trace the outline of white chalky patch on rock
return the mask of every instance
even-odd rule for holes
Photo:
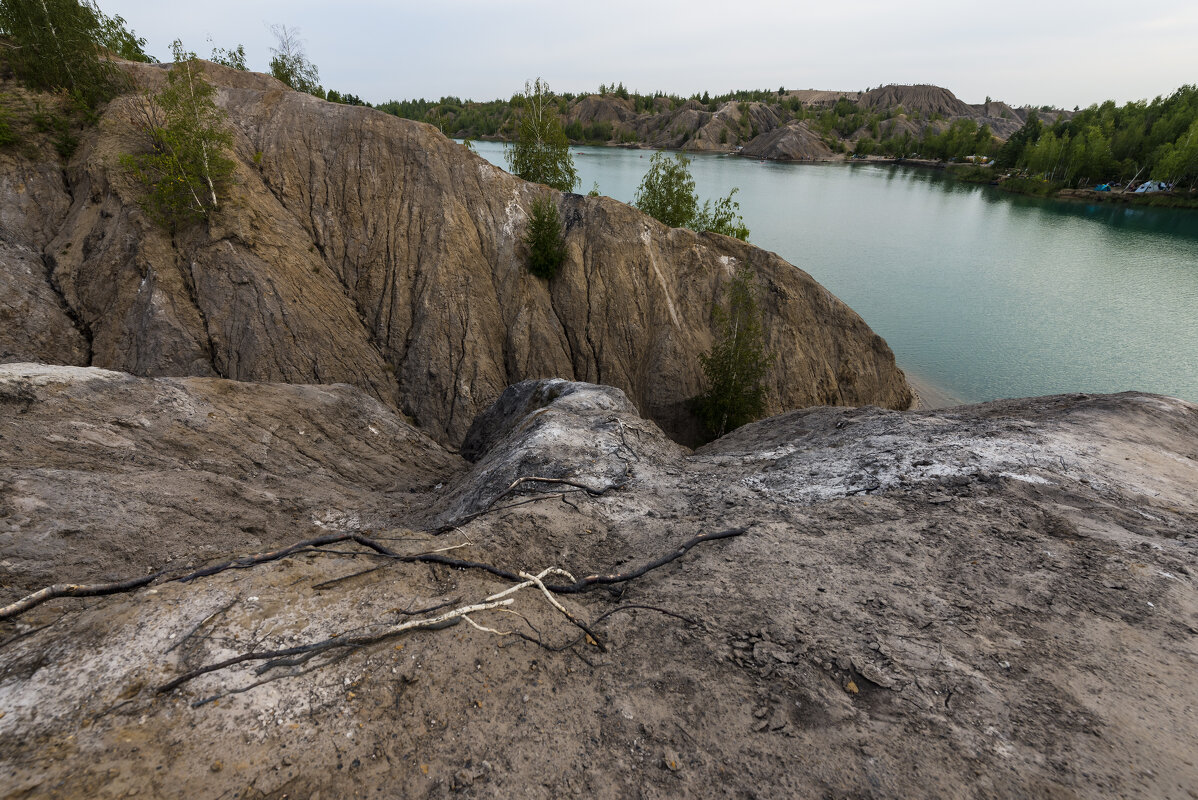
[[[124,373],[93,367],[50,365],[34,363],[12,363],[0,365],[0,384],[22,381],[39,387],[55,383],[65,383],[120,379],[129,377]]]
[[[519,203],[519,189],[513,189],[511,198],[505,208],[505,213],[506,217],[503,226],[504,234],[508,237],[513,237],[515,234],[517,223],[522,225],[527,218]]]
[[[325,529],[341,531],[356,531],[361,529],[360,515],[356,512],[345,511],[333,509],[321,513],[312,515],[312,523],[316,526]]]

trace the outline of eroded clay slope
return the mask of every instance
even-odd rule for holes
[[[526,378],[555,376],[606,383],[623,389],[639,410],[681,439],[693,439],[693,422],[684,403],[703,386],[698,356],[712,344],[711,312],[736,268],[749,263],[759,276],[768,345],[779,356],[769,380],[771,411],[826,403],[907,408],[912,395],[887,346],[859,317],[801,271],[770,253],[725,237],[669,229],[617,201],[550,192],[565,218],[568,257],[560,275],[548,284],[527,274],[522,239],[532,198],[550,190],[519,181],[427,127],[368,109],[327,103],[286,89],[272,79],[207,65],[236,137],[237,173],[232,198],[210,224],[172,235],[152,224],[137,205],[143,191],[119,165],[120,155],[144,147],[129,124],[141,100],[133,95],[114,100],[66,170],[67,185],[56,189],[57,216],[40,226],[53,232],[37,243],[50,278],[36,289],[54,300],[54,289],[89,340],[90,364],[145,375],[204,375],[256,381],[352,384],[399,408],[440,441],[458,444],[475,416],[508,385]],[[28,347],[12,357],[81,362],[78,357]],[[163,68],[130,65],[140,83],[151,88],[162,81]],[[18,274],[24,262],[5,256],[4,273]],[[22,297],[35,290],[16,285],[5,293]],[[45,325],[70,332],[62,318]],[[63,183],[57,171],[43,180]]]

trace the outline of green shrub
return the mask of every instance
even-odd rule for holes
[[[694,230],[712,232],[746,241],[750,232],[739,213],[739,203],[732,199],[739,188],[733,188],[728,195],[712,204],[711,200],[705,201],[688,227]]]
[[[650,168],[638,188],[634,202],[636,207],[671,227],[684,227],[693,220],[697,211],[697,201],[694,181],[689,172],[690,159],[680,154],[671,155],[659,151],[651,157]]]
[[[612,138],[613,132],[613,127],[611,122],[603,121],[595,121],[585,129],[585,137],[588,141],[601,142],[607,142]]]
[[[117,67],[101,53],[102,48],[114,29],[123,29],[123,19],[108,20],[93,4],[76,0],[4,0],[0,5],[0,30],[12,41],[5,52],[15,73],[31,88],[43,90],[65,89],[81,107],[93,108],[110,99],[124,87],[126,80]]]
[[[29,118],[38,132],[55,134],[51,140],[55,149],[64,160],[69,160],[77,148],[79,140],[72,129],[72,124],[70,120],[51,111],[44,111],[40,103],[36,103],[34,111]]]
[[[12,128],[9,119],[8,113],[4,110],[0,110],[0,146],[5,146],[16,143],[19,139],[18,135]]]
[[[755,284],[751,267],[745,267],[738,271],[726,290],[727,307],[717,306],[713,313],[717,334],[711,350],[700,358],[707,385],[706,391],[692,400],[692,407],[712,438],[718,438],[740,426],[759,418],[765,411],[765,376],[774,359],[765,349],[762,320],[755,297]]]
[[[556,105],[547,83],[538,78],[533,82],[526,82],[524,94],[521,98],[523,106],[516,141],[505,147],[505,158],[513,174],[527,181],[544,184],[565,192],[572,191],[579,179],[569,148],[569,143],[556,112]]]
[[[566,252],[560,215],[556,206],[549,196],[540,196],[533,200],[529,224],[524,240],[529,248],[528,268],[533,275],[546,280],[552,279],[557,273],[566,256]]]
[[[1017,176],[1008,178],[1000,183],[1000,187],[1008,191],[1024,194],[1039,196],[1050,196],[1056,194],[1064,185],[1060,182],[1043,180],[1042,178]]]
[[[634,205],[670,227],[686,227],[696,231],[709,231],[746,240],[749,232],[738,212],[739,204],[732,199],[738,189],[732,189],[727,196],[713,203],[709,200],[699,207],[693,178],[689,171],[690,159],[679,153],[672,156],[660,151],[652,156],[649,169],[638,188]]]

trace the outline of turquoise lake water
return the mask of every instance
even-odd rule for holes
[[[735,187],[752,242],[804,269],[857,311],[890,344],[901,367],[965,402],[1071,392],[1153,391],[1198,402],[1198,211],[1119,207],[1029,198],[947,179],[935,171],[871,164],[782,164],[715,155],[695,155],[691,168],[701,198],[715,198]],[[583,193],[597,181],[601,193],[629,203],[649,164],[650,151],[573,147]],[[504,168],[502,144],[476,143],[480,155]]]

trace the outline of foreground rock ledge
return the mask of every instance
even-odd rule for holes
[[[99,580],[255,551],[336,529],[365,530],[403,553],[435,551],[516,571],[558,566],[578,575],[636,567],[701,532],[744,526],[745,535],[707,544],[621,588],[559,598],[603,640],[602,653],[536,593],[521,593],[509,612],[478,613],[480,626],[538,634],[560,652],[464,625],[392,639],[334,660],[254,672],[252,663],[204,675],[165,695],[153,690],[187,669],[257,648],[280,648],[403,620],[405,611],[475,601],[511,585],[486,573],[352,556],[350,546],[108,598],[54,601],[0,627],[0,764],[5,796],[309,797],[386,796],[805,797],[1185,797],[1193,782],[1198,737],[1196,543],[1198,524],[1198,406],[1153,395],[1061,396],[923,412],[820,408],[790,413],[748,426],[694,454],[672,443],[616,389],[557,381],[519,385],[477,428],[471,466],[414,431],[390,408],[347,386],[259,386],[211,379],[140,379],[94,369],[0,366],[0,602],[49,580]],[[511,483],[532,474],[605,490],[596,496],[564,484]],[[442,536],[419,532],[470,518]]]

